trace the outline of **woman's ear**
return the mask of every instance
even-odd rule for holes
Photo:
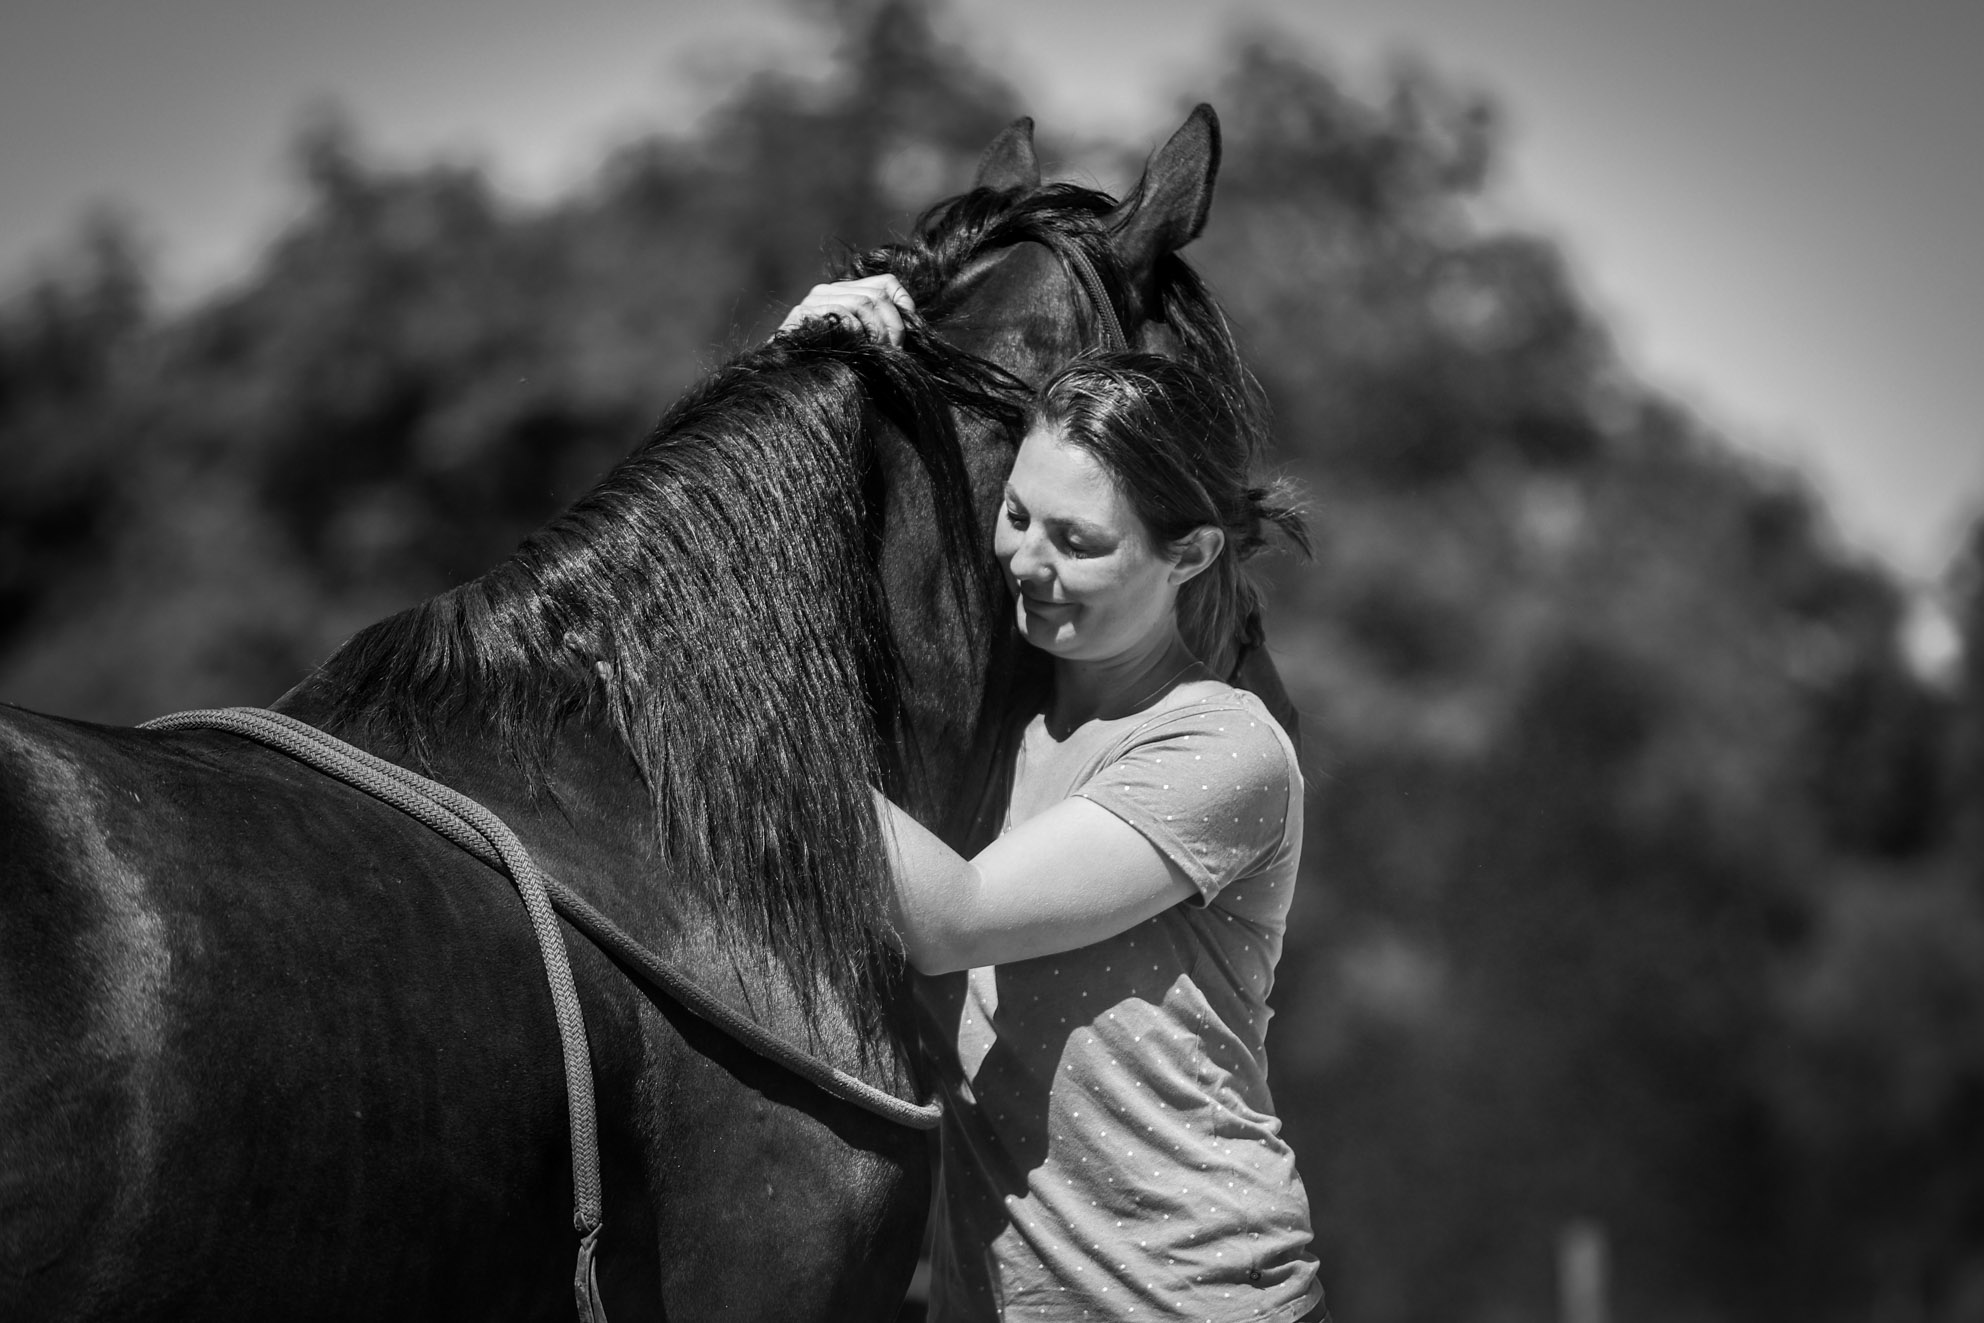
[[[1224,531],[1215,525],[1202,525],[1172,545],[1177,551],[1169,577],[1171,584],[1181,586],[1211,566],[1223,551],[1225,540]]]

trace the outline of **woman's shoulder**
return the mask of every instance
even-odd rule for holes
[[[1121,734],[1111,760],[1136,756],[1157,756],[1170,760],[1235,762],[1267,770],[1263,763],[1299,783],[1302,775],[1295,746],[1263,702],[1255,694],[1212,679],[1180,685],[1160,705],[1141,714],[1142,719]]]
[[[1191,730],[1210,735],[1230,736],[1237,742],[1254,743],[1271,740],[1289,747],[1292,757],[1292,742],[1260,697],[1215,678],[1179,684],[1160,704],[1144,713],[1133,734],[1137,739]]]
[[[1301,773],[1295,747],[1263,701],[1249,692],[1211,678],[1180,684],[1152,707],[1126,717],[1088,722],[1064,740],[1052,737],[1040,712],[1028,717],[1018,739],[1022,762],[1036,768],[1058,766],[1087,769],[1068,783],[1070,789],[1088,777],[1127,764],[1157,766],[1212,758],[1286,772],[1286,778],[1300,782]]]
[[[1299,841],[1304,782],[1290,741],[1258,697],[1218,682],[1196,682],[1170,694],[1131,731],[1075,793],[1096,802],[1140,830],[1195,883],[1203,900],[1209,900],[1232,880],[1259,870]]]

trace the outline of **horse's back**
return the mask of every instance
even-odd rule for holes
[[[0,1304],[32,1282],[80,1240],[119,1221],[118,1199],[144,1128],[139,1100],[147,1061],[156,1059],[164,1033],[161,994],[170,957],[155,917],[137,898],[105,835],[89,728],[0,708],[0,853],[7,860],[0,886],[0,1155]]]
[[[273,753],[216,732],[163,735],[0,711],[0,1171],[0,1317],[148,1316],[536,1314],[564,1297],[569,1178],[562,1166],[562,1082],[548,996],[528,975],[538,957],[504,881],[394,811]],[[455,1245],[456,1262],[422,1264],[431,1244]],[[542,1271],[518,1272],[517,1258],[544,1247]],[[508,1295],[504,1282],[532,1282],[527,1299]]]

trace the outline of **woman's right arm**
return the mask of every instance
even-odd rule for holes
[[[1096,803],[1080,797],[1067,799],[1010,831],[968,861],[878,792],[874,797],[889,851],[896,925],[911,965],[924,974],[935,974],[1059,953],[1109,938],[1199,893],[1187,875],[1134,827]]]

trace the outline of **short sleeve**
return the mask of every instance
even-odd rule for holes
[[[1074,792],[1108,810],[1136,829],[1185,872],[1207,903],[1230,883],[1260,870],[1281,850],[1289,834],[1291,794],[1299,794],[1299,773],[1286,738],[1265,710],[1237,704],[1198,703],[1166,712],[1134,733],[1124,749]]]

